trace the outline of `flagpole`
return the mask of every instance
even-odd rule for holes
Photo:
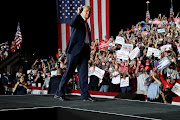
[[[171,5],[170,12],[170,16],[174,16],[173,9],[173,0],[171,0]]]
[[[147,6],[146,19],[147,24],[148,22],[148,21],[150,18],[149,7],[149,3],[151,2],[147,1],[146,4],[147,2]]]
[[[147,2],[147,12],[149,9],[149,3],[151,2],[147,1],[146,4]]]

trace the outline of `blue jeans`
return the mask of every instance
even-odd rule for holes
[[[128,86],[129,87],[121,87],[122,94],[123,93],[131,93],[132,87]]]
[[[100,92],[108,92],[109,85],[102,85],[100,89]]]

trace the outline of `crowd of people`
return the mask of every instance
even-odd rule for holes
[[[17,48],[16,43],[15,41],[12,41],[11,46],[9,46],[9,42],[7,41],[5,42],[0,44],[0,63],[5,60],[8,56],[10,54],[16,52]]]
[[[135,58],[131,60],[130,58],[127,60],[117,58],[117,51],[122,49],[122,44],[116,43],[116,39],[112,37],[110,39],[102,40],[97,39],[91,42],[91,50],[90,59],[88,63],[89,67],[97,67],[105,71],[102,79],[95,75],[89,76],[89,90],[99,91],[104,92],[112,92],[131,93],[142,94],[147,95],[148,100],[157,102],[172,103],[172,94],[171,90],[174,84],[179,81],[180,61],[180,25],[172,15],[169,19],[167,17],[159,15],[160,24],[153,24],[152,21],[148,23],[144,22],[140,22],[133,26],[129,29],[123,30],[123,29],[119,32],[118,36],[124,38],[124,43],[133,45],[133,49],[137,47],[140,49],[139,54]],[[66,53],[59,49],[55,59],[51,56],[47,59],[37,59],[30,69],[24,74],[21,69],[16,75],[16,79],[10,81],[15,85],[16,94],[20,94],[25,93],[28,86],[37,86],[41,85],[42,89],[48,88],[48,93],[53,94],[55,93],[60,81],[63,74],[66,68],[67,59],[66,58]],[[78,80],[78,74],[77,69],[74,74],[67,84],[66,91],[67,93],[69,89],[79,89]],[[167,57],[171,63],[166,68],[159,70],[154,64],[165,57]],[[156,56],[155,54],[147,55],[148,50],[149,46],[151,48],[155,48],[161,51],[160,55]],[[7,73],[3,73],[1,76],[4,85],[9,84],[8,75]],[[107,48],[103,49],[100,48],[100,43],[103,41],[107,41],[109,45]],[[121,81],[128,81],[128,85],[124,86],[121,85]],[[1,51],[4,51],[5,49],[9,50],[9,47],[5,44],[6,47],[1,47]],[[162,50],[163,45],[171,46]],[[158,29],[164,29],[164,32],[159,32]],[[11,51],[13,49],[11,46]],[[4,54],[4,52],[0,52]]]

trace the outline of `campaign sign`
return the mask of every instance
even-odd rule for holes
[[[175,18],[175,21],[178,23],[180,23],[180,17]]]
[[[124,78],[126,79],[121,79],[120,86],[121,87],[125,87],[129,86],[129,77]]]
[[[154,54],[154,56],[160,58],[161,58],[161,51],[158,49],[150,47],[148,47],[147,56],[148,57],[152,55],[153,52]]]
[[[160,24],[161,23],[160,19],[154,19],[152,23],[155,24]]]
[[[165,33],[166,31],[166,29],[164,28],[159,28],[158,27],[157,32],[161,34],[161,33]]]
[[[116,54],[117,58],[125,60],[128,60],[129,58],[129,51],[122,50],[118,50],[117,52],[116,50]]]
[[[122,44],[122,46],[121,50],[130,51],[133,49],[133,44]]]
[[[146,31],[142,31],[142,34],[145,35],[149,34],[150,33]]]
[[[169,66],[171,63],[167,57],[165,57],[163,58],[157,62],[156,61],[155,65],[159,71]]]
[[[95,67],[94,74],[96,76],[101,79],[103,78],[105,71],[97,67]]]
[[[135,58],[139,53],[140,50],[139,47],[134,48],[130,53],[129,56],[131,60]]]
[[[124,44],[125,42],[124,38],[119,36],[116,36],[115,43],[120,44]]]
[[[92,67],[91,66],[88,70],[88,76],[89,76],[93,75],[94,71],[94,68]]]
[[[179,96],[180,96],[180,84],[178,83],[176,83],[171,90],[173,92]]]
[[[101,50],[109,47],[109,45],[107,41],[104,41],[99,43],[100,49]]]
[[[180,54],[180,45],[179,46],[178,44],[177,49]]]
[[[171,50],[169,49],[173,46],[170,44],[165,45],[161,46],[160,50],[161,48],[161,52],[164,52],[166,50]]]

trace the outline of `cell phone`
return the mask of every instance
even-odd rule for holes
[[[43,61],[47,61],[47,59],[43,59]]]
[[[80,13],[82,13],[83,9],[83,7],[81,5]]]

